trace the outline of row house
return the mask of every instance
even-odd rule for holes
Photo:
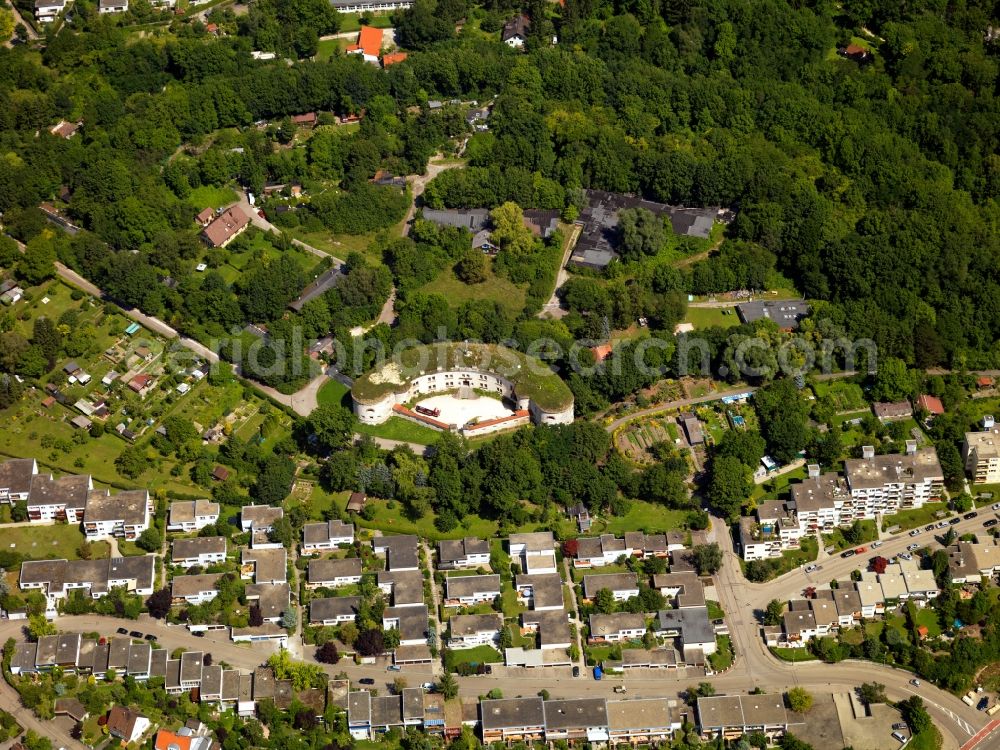
[[[740,695],[734,696],[715,696],[697,699],[698,724],[703,737],[707,740],[722,737],[727,740],[735,740],[745,735],[758,732],[764,734],[771,745],[788,730],[789,718],[785,708],[783,696],[779,694]]]
[[[609,614],[591,614],[589,618],[589,642],[594,643],[606,642],[613,643],[642,638],[647,631],[646,616],[642,614],[624,613]]]
[[[503,627],[503,618],[498,613],[488,614],[457,615],[450,618],[449,623],[450,636],[449,641],[449,647],[453,649],[463,649],[472,648],[483,645],[492,645],[498,642],[500,638],[500,632]]]
[[[309,605],[309,620],[311,625],[315,625],[331,627],[346,622],[353,622],[356,618],[361,599],[357,596],[347,596],[313,599]]]
[[[218,594],[218,583],[223,574],[222,573],[210,574],[184,575],[173,577],[171,581],[171,597],[173,602],[177,604],[184,603],[192,605],[198,605],[213,600]]]
[[[380,590],[391,598],[392,605],[396,607],[424,606],[424,581],[420,571],[406,570],[404,571],[380,571],[377,576],[377,583]]]
[[[216,524],[219,520],[220,504],[204,499],[199,500],[172,502],[169,507],[166,530],[170,532],[191,533],[196,532],[210,525]]]
[[[490,566],[490,547],[488,541],[474,537],[468,537],[458,540],[445,540],[438,543],[438,570],[471,569]]]
[[[659,611],[654,622],[654,631],[658,638],[672,638],[678,641],[687,664],[704,664],[704,657],[716,653],[717,645],[715,629],[708,617],[707,607],[689,607],[676,609]]]
[[[625,601],[639,594],[638,576],[634,573],[617,573],[611,574],[586,575],[583,579],[583,592],[585,601],[592,601],[600,590],[607,589],[612,593],[615,601]]]
[[[670,551],[684,548],[682,535],[675,532],[668,534],[647,534],[640,532],[626,532],[623,538],[618,538],[611,534],[606,534],[591,538],[581,538],[577,540],[577,552],[574,559],[574,567],[581,568],[601,567],[614,564],[622,557],[638,557],[643,559],[655,557],[666,558]]]
[[[89,493],[83,515],[83,529],[88,541],[107,539],[117,537],[133,541],[150,527],[150,520],[154,510],[152,501],[147,489],[121,491],[112,496],[105,490],[94,490]]]
[[[377,536],[372,542],[374,553],[386,559],[386,571],[419,571],[419,539],[413,535]]]
[[[445,582],[445,606],[471,606],[481,603],[493,603],[500,595],[500,575],[475,575],[473,576],[449,576]]]
[[[344,559],[329,559],[313,560],[309,562],[307,576],[307,587],[312,588],[322,587],[329,588],[336,588],[360,583],[362,575],[362,562],[360,558],[348,558]]]
[[[706,601],[704,585],[695,572],[683,572],[681,573],[653,574],[653,588],[657,589],[666,599],[673,601],[676,608],[705,607]]]
[[[533,634],[537,636],[537,648],[542,651],[553,651],[570,649],[573,639],[567,614],[562,610],[531,610],[521,614],[522,635]]]
[[[523,572],[533,574],[556,573],[557,569],[555,559],[555,541],[551,531],[541,531],[516,534],[511,535],[508,539],[509,556],[520,564]]]
[[[171,549],[171,561],[173,565],[186,567],[197,566],[206,566],[225,562],[227,554],[227,543],[225,537],[195,537],[191,538],[179,539],[173,541]]]
[[[422,645],[427,643],[429,627],[429,615],[426,605],[407,607],[390,607],[383,610],[382,625],[383,629],[395,629],[399,631],[399,642],[401,646]]]
[[[556,573],[531,575],[519,574],[515,577],[515,589],[519,601],[534,610],[541,611],[549,610],[562,612],[564,609],[563,582],[560,576]]]
[[[303,541],[301,547],[302,554],[307,555],[315,554],[325,551],[337,549],[342,545],[350,545],[354,543],[355,535],[355,525],[345,523],[338,519],[322,523],[315,523],[303,525]]]
[[[75,589],[85,589],[93,599],[103,598],[112,588],[122,587],[141,596],[148,596],[153,593],[155,577],[155,554],[132,557],[119,557],[95,560],[80,560],[68,561],[64,559],[25,561],[21,564],[19,587],[23,590],[39,590],[45,595],[47,603],[47,615],[54,618],[59,600],[65,599],[69,592]]]

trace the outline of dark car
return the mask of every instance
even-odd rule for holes
[[[988,708],[990,700],[989,697],[984,697],[977,703],[977,710],[984,711]]]
[[[894,730],[904,730],[908,729],[908,725],[904,722],[893,723],[892,728]]]
[[[957,525],[962,520],[958,518],[954,518],[949,521],[949,525]]]
[[[931,531],[935,528],[934,525],[935,524],[930,524],[925,527],[924,526],[924,531]]]
[[[154,641],[156,640],[156,636],[152,634],[146,634],[144,638],[147,641]]]
[[[128,630],[126,628],[120,627],[117,629],[117,633],[122,635],[126,635],[128,634]]]
[[[580,670],[579,666],[574,666],[572,670],[572,676],[575,677],[579,677],[580,675]]]
[[[131,638],[143,638],[143,633],[139,631],[131,631],[129,634]]]
[[[359,681],[360,684],[369,685],[374,685],[376,681],[372,678],[361,678]]]
[[[196,631],[192,633],[193,636],[198,637],[204,637],[206,632],[202,631]]]
[[[844,552],[841,554],[841,558],[848,558],[853,557],[856,553],[853,549],[852,550],[848,550]]]
[[[983,523],[983,527],[985,528],[989,528],[994,526],[997,525],[998,521],[997,519],[989,519]]]
[[[968,520],[975,518],[978,514],[974,511],[967,513],[963,516],[963,519]]]

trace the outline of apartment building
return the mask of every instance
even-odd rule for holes
[[[5,502],[11,505],[28,499],[33,477],[38,473],[37,462],[33,459],[12,459],[0,463],[0,502]]]
[[[965,433],[962,449],[962,453],[966,472],[973,483],[1000,483],[1000,428],[995,427],[982,431]]]
[[[944,476],[934,448],[917,449],[915,441],[906,441],[906,452],[902,455],[875,456],[873,447],[863,446],[863,458],[845,460],[845,473],[854,505],[853,518],[874,518],[876,513],[893,513],[900,509],[917,508],[942,495]]]
[[[783,551],[798,548],[801,539],[805,532],[794,511],[783,501],[771,501],[762,504],[756,508],[756,518],[744,517],[739,520],[739,536],[744,560],[749,561],[779,557]],[[818,476],[818,467],[810,467],[810,476],[815,472]],[[808,479],[801,484],[807,484]]]
[[[49,474],[37,474],[32,477],[30,490],[26,502],[29,522],[44,522],[64,521],[74,524],[80,523],[90,495],[94,489],[91,477],[86,475],[70,475],[55,479]]]

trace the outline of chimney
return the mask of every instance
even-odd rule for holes
[[[872,459],[875,455],[875,451],[874,446],[868,445],[862,447],[862,459]]]
[[[917,448],[917,440],[906,440],[905,443],[905,455],[915,455]]]
[[[820,464],[810,464],[807,466],[808,478],[818,478],[820,475]]]

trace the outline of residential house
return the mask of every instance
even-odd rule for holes
[[[335,559],[313,560],[308,563],[307,586],[311,588],[321,587],[334,588],[360,583],[362,575],[362,562],[360,558],[348,558],[344,559]]]
[[[928,419],[932,419],[937,416],[943,415],[945,411],[942,401],[938,397],[926,394],[921,394],[918,398],[916,404],[916,408],[927,413]]]
[[[609,739],[609,746],[625,743],[634,746],[641,744],[663,744],[682,728],[682,722],[666,698],[646,698],[629,700],[607,701],[607,708]]]
[[[191,533],[218,522],[220,510],[220,504],[204,499],[189,501],[181,501],[170,503],[166,531],[171,532]]]
[[[128,11],[128,0],[99,0],[99,14],[107,14],[124,13]]]
[[[545,717],[543,703],[541,697],[527,697],[491,700],[484,700],[480,702],[481,729],[484,743],[503,742],[507,743],[521,741],[529,744],[545,739]]]
[[[141,373],[132,377],[127,384],[130,390],[136,393],[143,398],[155,387],[156,381],[153,375],[146,373]]]
[[[227,545],[225,537],[193,537],[195,538],[176,539],[172,544],[171,561],[173,565],[187,567],[196,566],[205,566],[225,562],[227,554]]]
[[[92,490],[88,496],[82,519],[84,533],[89,541],[118,537],[133,541],[150,527],[150,519],[153,512],[152,502],[147,490],[125,490],[111,496],[106,490]]]
[[[698,724],[705,739],[710,739],[721,736],[727,740],[735,740],[742,736],[757,732],[764,734],[772,744],[787,731],[790,722],[784,704],[784,700],[782,694],[757,694],[755,695],[717,696],[698,698],[697,703]]]
[[[386,570],[393,571],[419,570],[418,538],[413,535],[376,536],[372,543],[375,554],[386,558]]]
[[[491,603],[500,597],[500,575],[476,575],[474,576],[449,576],[445,582],[445,606],[470,606],[480,603]]]
[[[214,599],[218,593],[218,583],[223,574],[222,573],[209,574],[183,575],[173,577],[171,581],[171,599],[176,603],[184,602],[191,605],[198,605]]]
[[[354,596],[336,597],[313,599],[309,605],[310,625],[334,626],[344,622],[351,622],[355,620],[360,602],[360,597]]]
[[[348,545],[353,544],[355,536],[355,529],[354,524],[348,524],[337,519],[322,523],[315,523],[303,525],[303,540],[301,548],[302,554],[315,554],[322,551],[336,549],[341,545]]]
[[[423,590],[423,577],[419,571],[405,570],[403,571],[383,571],[378,573],[377,580],[380,590],[391,597],[392,605],[398,607],[415,606],[424,605]]]
[[[513,48],[522,49],[527,40],[527,35],[530,24],[529,19],[523,14],[519,14],[505,23],[501,33],[501,41]]]
[[[203,229],[202,236],[211,247],[217,248],[224,247],[245,230],[250,225],[250,218],[237,206],[231,206],[213,220]]]
[[[957,584],[974,583],[979,584],[984,576],[988,578],[1000,571],[1000,545],[994,540],[983,542],[974,542],[960,541],[948,548],[949,566],[952,582]]]
[[[639,592],[638,579],[636,573],[616,573],[611,574],[586,575],[583,579],[583,591],[585,600],[593,601],[598,592],[607,588],[612,594],[615,601],[625,601],[634,596],[638,596]]]
[[[703,663],[703,657],[713,654],[717,649],[715,629],[709,620],[707,608],[698,606],[669,610],[662,610],[658,612],[654,625],[657,636],[663,638],[677,638],[687,663],[699,664]]]
[[[565,650],[571,647],[573,640],[567,614],[564,610],[531,610],[521,614],[522,635],[530,633],[537,634],[537,648],[542,651]]]
[[[574,742],[605,743],[609,738],[607,705],[605,697],[598,698],[578,698],[559,700],[544,700],[543,705],[545,724],[545,738],[547,742],[562,741]]]
[[[110,736],[121,740],[123,744],[136,743],[150,727],[150,720],[138,712],[125,707],[116,705],[112,707],[108,714],[106,726]]]
[[[59,15],[67,6],[67,0],[35,0],[34,8],[36,20],[40,23],[49,23],[55,20]],[[63,121],[61,121],[51,132],[62,137],[70,137],[64,135],[60,132],[56,132],[56,129],[64,125],[68,125]]]
[[[392,607],[384,609],[382,625],[384,629],[395,629],[399,631],[400,641],[400,646],[425,645],[427,641],[429,623],[427,605],[406,607]]]
[[[523,602],[530,603],[531,608],[536,611],[557,610],[562,612],[564,608],[563,581],[557,573],[534,575],[518,574],[515,579],[515,588],[518,598]]]
[[[882,423],[897,420],[906,419],[912,416],[912,409],[910,403],[905,400],[894,402],[874,402],[872,408],[875,415]]]
[[[383,40],[383,33],[381,29],[368,26],[361,26],[356,43],[345,48],[345,53],[360,55],[366,62],[377,65],[379,62]]]
[[[621,613],[613,614],[591,614],[589,618],[589,642],[619,642],[642,638],[647,631],[646,618],[643,614]]]
[[[489,566],[490,562],[490,550],[489,543],[485,540],[474,537],[468,537],[458,540],[445,540],[438,543],[438,566],[439,570],[464,569],[471,569]]]
[[[450,635],[448,646],[453,649],[463,649],[472,648],[482,645],[492,645],[499,641],[503,620],[502,615],[494,614],[457,615],[450,618],[448,622]]]
[[[780,557],[783,551],[798,548],[804,532],[803,526],[795,511],[781,501],[770,501],[761,504],[756,510],[756,519],[745,517],[739,518],[739,535],[743,559],[749,561]],[[818,467],[810,467],[810,478],[795,486],[799,493],[805,494],[804,506],[811,505],[808,496],[810,492],[822,492],[827,485],[819,481]],[[815,513],[818,515],[821,504],[817,502]],[[807,510],[806,523],[813,518]]]
[[[243,532],[257,531],[270,532],[275,521],[283,517],[283,509],[277,506],[255,505],[248,505],[242,507],[240,518],[241,528]]]

